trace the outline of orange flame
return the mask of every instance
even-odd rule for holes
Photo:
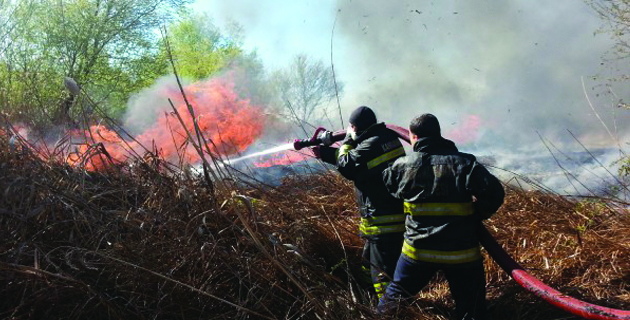
[[[451,130],[446,136],[453,140],[455,142],[459,144],[465,144],[470,143],[476,140],[479,136],[479,130],[481,126],[482,121],[478,115],[468,115],[464,120],[461,125]]]
[[[208,147],[213,152],[228,155],[243,151],[262,134],[265,118],[260,107],[250,104],[249,100],[240,98],[236,93],[232,83],[224,79],[214,79],[207,81],[193,84],[185,88],[187,98],[192,107],[199,128],[208,143]],[[136,141],[123,141],[117,133],[102,126],[94,126],[80,135],[89,138],[91,148],[87,145],[80,145],[74,154],[67,159],[68,163],[75,165],[87,157],[90,162],[85,164],[88,171],[103,167],[109,160],[103,162],[104,156],[97,156],[98,152],[95,148],[100,142],[111,157],[112,163],[123,163],[132,153],[144,154],[144,150],[139,144],[150,150],[156,146],[161,156],[168,160],[175,160],[181,157],[187,163],[194,163],[200,161],[200,156],[194,148],[186,131],[189,132],[195,144],[199,145],[195,132],[194,121],[185,103],[182,101],[177,103],[175,108],[181,117],[181,123],[174,112],[166,113],[147,129],[136,137]],[[165,91],[165,98],[181,96],[178,90]],[[203,140],[202,149],[206,150]]]

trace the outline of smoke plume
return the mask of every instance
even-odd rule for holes
[[[602,22],[586,4],[580,1],[535,2],[523,0],[501,1],[359,1],[337,0],[338,17],[335,42],[339,49],[335,63],[340,77],[347,83],[344,104],[348,110],[361,104],[372,105],[381,119],[407,126],[412,117],[428,112],[435,114],[440,120],[445,136],[456,141],[462,150],[488,155],[497,160],[517,159],[523,164],[521,172],[553,173],[558,179],[541,179],[555,186],[567,183],[567,179],[539,137],[551,141],[563,152],[584,151],[567,130],[574,132],[577,139],[589,148],[606,148],[601,157],[610,161],[610,153],[619,155],[619,148],[628,148],[630,112],[618,109],[616,100],[610,93],[611,89],[617,96],[628,97],[630,90],[620,85],[607,86],[601,79],[613,76],[601,63],[601,58],[612,45],[607,36],[595,34]],[[532,155],[546,159],[542,167],[526,168]],[[516,164],[511,161],[499,161],[513,169]]]

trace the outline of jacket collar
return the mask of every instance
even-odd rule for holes
[[[458,152],[457,148],[453,142],[442,137],[424,137],[417,140],[413,146],[413,150],[416,152],[432,153],[445,152]]]
[[[357,139],[355,142],[359,142],[376,135],[378,134],[378,131],[386,127],[384,122],[379,122],[381,123],[376,123],[372,125],[360,133],[361,134],[357,133],[358,134]]]

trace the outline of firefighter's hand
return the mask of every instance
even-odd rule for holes
[[[329,146],[333,144],[332,138],[333,132],[327,130],[322,132],[319,135],[320,140],[321,140],[323,145],[325,146]]]

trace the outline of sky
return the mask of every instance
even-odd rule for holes
[[[379,120],[406,126],[413,117],[426,112],[434,113],[440,120],[444,134],[472,151],[498,156],[504,151],[548,153],[541,137],[567,152],[581,149],[568,130],[590,148],[628,148],[630,111],[617,108],[618,99],[630,96],[630,90],[618,84],[611,87],[616,96],[612,96],[601,79],[612,76],[610,65],[602,65],[602,58],[613,45],[608,35],[596,32],[604,23],[585,2],[577,0],[534,1],[530,0],[449,0],[417,1],[335,0],[302,1],[288,0],[198,0],[192,7],[197,11],[206,11],[220,28],[235,22],[243,27],[243,43],[246,49],[256,50],[268,71],[286,66],[295,54],[305,53],[330,65],[331,51],[331,35],[334,24],[333,49],[336,78],[346,86],[340,104],[345,117],[358,105],[368,105],[376,111]]]

